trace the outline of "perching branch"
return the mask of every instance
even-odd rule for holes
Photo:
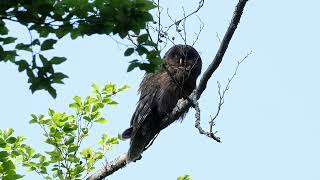
[[[225,33],[224,37],[221,42],[220,46],[212,62],[206,70],[202,76],[200,82],[198,86],[189,97],[189,99],[198,100],[203,92],[206,88],[208,80],[210,79],[212,75],[219,66],[227,49],[231,39],[239,23],[245,6],[248,0],[239,0],[239,1],[233,14],[233,16],[226,33]],[[113,161],[109,163],[104,167],[96,172],[87,179],[89,180],[95,180],[102,179],[122,168],[126,165],[126,154],[119,157]],[[165,128],[171,124],[190,108],[191,104],[188,100],[179,100],[176,106],[173,110],[167,117],[163,119],[161,125],[161,129]]]
[[[97,171],[92,175],[87,178],[87,180],[99,180],[103,179],[108,176],[112,174],[118,170],[124,167],[125,167],[126,163],[126,158],[127,154],[125,153],[114,160],[110,162],[105,166],[101,169]]]

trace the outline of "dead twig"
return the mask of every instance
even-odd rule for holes
[[[222,106],[224,103],[225,96],[226,92],[230,89],[230,85],[232,81],[237,74],[240,64],[249,57],[252,53],[252,51],[250,51],[243,59],[237,62],[237,65],[231,78],[228,78],[228,81],[224,89],[222,91],[221,86],[221,85],[219,81],[217,81],[218,86],[218,90],[219,100],[216,114],[213,116],[209,122],[210,128],[209,133],[213,133],[213,126],[215,125],[215,121],[219,114],[221,110]],[[214,134],[216,133],[218,132],[214,132]]]

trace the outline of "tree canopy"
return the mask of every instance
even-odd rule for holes
[[[131,61],[128,71],[138,67],[149,72],[153,71],[161,62],[160,53],[157,49],[157,45],[151,40],[147,34],[142,31],[146,28],[146,24],[153,21],[153,18],[149,11],[157,6],[152,1],[146,0],[94,0],[90,1],[86,0],[35,0],[31,1],[27,0],[5,0],[0,2],[0,61],[13,63],[18,66],[18,72],[26,72],[32,93],[39,90],[45,90],[49,92],[51,96],[55,98],[58,94],[52,84],[63,84],[63,80],[69,76],[62,72],[56,72],[54,67],[62,63],[67,60],[63,55],[49,58],[44,55],[44,51],[53,49],[58,40],[68,35],[73,39],[80,37],[96,34],[105,35],[117,35],[123,39],[130,33],[137,37],[137,42],[133,47],[129,47],[124,53],[125,56],[129,56],[135,52],[141,55],[145,55],[149,61],[147,63],[136,60]],[[7,26],[8,21],[18,23],[26,27],[25,33],[30,35],[30,41],[25,43],[15,43],[17,38],[9,35],[10,30]],[[30,58],[21,58],[18,54],[22,51],[26,51],[31,53]]]

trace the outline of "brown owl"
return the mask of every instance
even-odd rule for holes
[[[140,85],[139,92],[141,94],[135,111],[130,122],[130,127],[123,132],[122,137],[126,139],[130,138],[130,147],[127,154],[127,163],[139,159],[142,153],[156,137],[160,131],[160,123],[162,119],[166,117],[166,115],[172,112],[179,99],[189,96],[196,86],[196,81],[201,72],[202,62],[199,53],[192,46],[186,45],[176,45],[169,49],[164,58],[164,63],[160,69],[153,73],[145,75],[145,76]]]

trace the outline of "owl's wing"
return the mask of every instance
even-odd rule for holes
[[[130,161],[136,160],[141,154],[152,139],[158,134],[159,130],[159,116],[157,110],[157,100],[161,94],[160,85],[156,74],[146,75],[140,86],[141,95],[134,113],[131,120],[131,127],[125,131],[124,130],[123,137],[126,138],[131,138],[129,152],[128,150],[127,160]]]
[[[152,101],[148,98],[156,96],[155,95],[156,93],[155,91],[154,93],[148,96],[146,95],[142,97],[141,96],[139,102],[138,100],[137,106],[133,115],[132,116],[130,124],[130,128],[126,129],[122,134],[122,138],[124,139],[128,139],[132,137],[134,131],[140,127],[148,116],[150,116],[152,109]]]

